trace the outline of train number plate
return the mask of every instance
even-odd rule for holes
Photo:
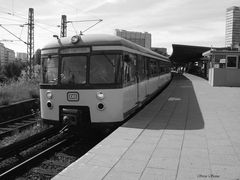
[[[79,101],[79,93],[77,92],[68,92],[67,95],[67,100],[70,101]]]

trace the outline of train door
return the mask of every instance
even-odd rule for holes
[[[138,86],[136,72],[137,62],[136,55],[130,54],[126,54],[124,55],[123,64],[123,86],[124,84],[123,91],[123,109],[124,113],[126,113],[132,109],[137,106],[138,100]]]
[[[138,100],[140,104],[146,97],[147,93],[147,73],[146,62],[146,58],[143,56],[139,55],[138,57],[137,66],[138,71],[137,69],[138,75],[137,73],[138,79]]]
[[[147,70],[147,77],[146,90],[146,94],[147,92],[146,96],[149,96],[151,93],[151,78],[150,63],[150,58],[147,57],[145,61],[145,65]]]

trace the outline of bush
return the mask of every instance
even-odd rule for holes
[[[0,105],[8,105],[10,102],[10,94],[7,92],[3,92],[5,91],[0,90]]]
[[[5,75],[1,74],[0,75],[0,83],[4,83],[7,82],[7,77]]]
[[[3,67],[2,71],[3,75],[10,79],[12,79],[17,80],[18,78],[19,77],[20,77],[23,67],[24,68],[22,63],[18,62],[12,62],[10,63],[9,63]]]
[[[38,82],[37,82],[33,80],[27,81],[23,79],[19,79],[21,80],[15,81],[13,80],[7,83],[1,85],[0,92],[0,105],[6,105],[11,103],[20,101],[28,99],[37,98],[39,97],[39,87]]]

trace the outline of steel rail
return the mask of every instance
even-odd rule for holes
[[[16,124],[16,121],[15,124],[9,124],[7,128],[3,127],[0,127],[1,132],[2,131],[2,130],[6,130],[7,131],[3,132],[0,133],[0,140],[6,137],[7,136],[9,136],[13,134],[14,132],[21,131],[28,128],[29,127],[33,126],[33,125],[38,123],[42,121],[40,120],[34,120],[36,121],[32,120],[34,121],[24,122],[17,122],[22,124]],[[31,119],[23,119],[23,121],[27,121]]]
[[[3,159],[1,160],[6,159],[19,153],[20,152],[33,146],[57,134],[59,134],[59,129],[61,128],[56,127],[52,127],[46,130],[36,134],[28,138],[17,142],[4,147],[0,148],[0,158]]]
[[[10,123],[14,123],[20,121],[21,121],[26,118],[30,118],[35,116],[36,114],[37,113],[32,113],[27,115],[26,115],[16,118],[6,121],[2,122],[0,122],[0,126],[7,125]]]
[[[47,156],[48,153],[50,153],[60,146],[67,142],[68,140],[68,138],[66,138],[64,139],[59,142],[58,142],[45,150],[31,157],[17,165],[8,170],[1,174],[0,175],[0,179],[6,178],[13,177],[18,173],[19,173],[20,170],[27,166],[29,166],[29,164],[33,164],[37,161],[42,157]]]

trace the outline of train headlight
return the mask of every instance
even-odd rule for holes
[[[48,99],[52,99],[53,97],[53,95],[51,91],[47,91],[46,96]]]
[[[78,43],[79,39],[79,36],[76,35],[72,37],[71,40],[72,44],[74,44]]]
[[[105,105],[102,103],[98,103],[97,105],[97,109],[101,111],[103,111],[105,109]]]
[[[47,106],[49,109],[53,109],[53,105],[51,101],[49,101],[47,102]]]
[[[99,91],[101,92],[97,92],[97,96],[96,94],[97,99],[102,100],[104,99],[104,95],[103,92]]]

